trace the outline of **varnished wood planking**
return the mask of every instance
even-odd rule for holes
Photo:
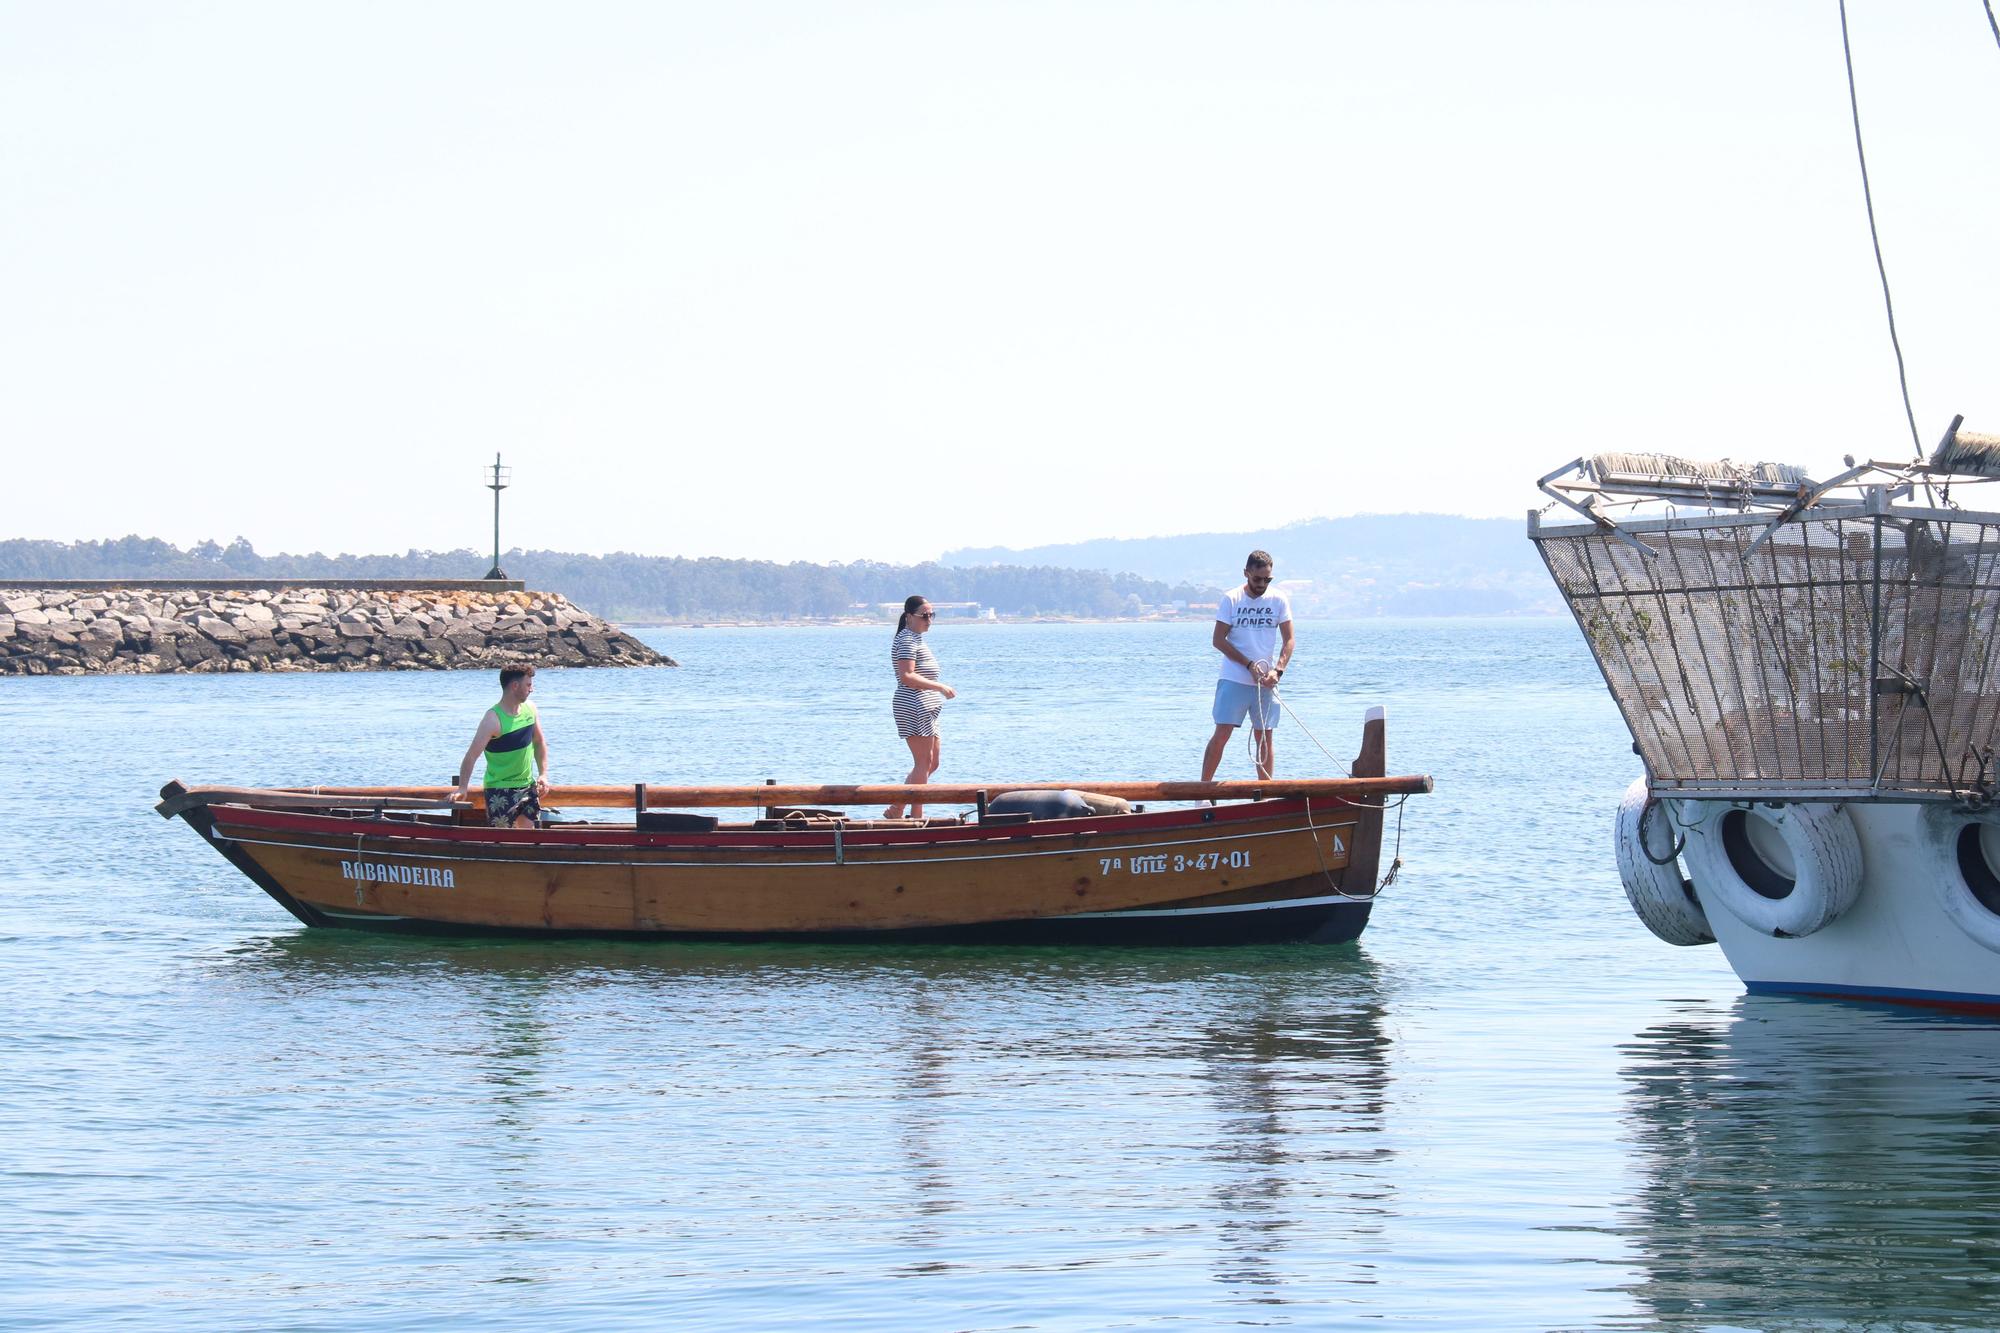
[[[592,865],[591,847],[564,849],[574,860],[552,864],[523,847],[469,849],[411,837],[358,838],[356,846],[314,847],[295,836],[240,830],[239,846],[299,900],[334,911],[370,911],[455,924],[579,930],[746,932],[891,929],[1159,906],[1342,870],[1357,832],[1353,823],[1319,825],[1317,838],[1296,818],[1227,829],[994,840],[976,849],[911,846],[844,849],[846,864],[834,864],[831,850],[785,849],[781,866],[745,849],[622,849]],[[452,887],[353,878],[355,864],[372,863],[452,871]],[[1133,857],[1167,857],[1164,872],[1133,873]],[[1248,865],[1231,867],[1231,852],[1246,854]]]

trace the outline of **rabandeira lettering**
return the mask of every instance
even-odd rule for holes
[[[343,879],[372,883],[384,883],[434,887],[455,888],[452,869],[441,867],[411,866],[355,860],[341,860],[340,865]]]

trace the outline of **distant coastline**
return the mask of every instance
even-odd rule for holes
[[[918,592],[945,606],[1004,616],[1138,617],[1171,612],[1216,597],[1216,588],[1189,583],[1177,584],[1127,574],[1046,566],[993,566],[971,569],[864,562],[824,564],[727,559],[584,554],[515,549],[500,557],[508,576],[567,598],[614,622],[663,624],[891,618],[906,596]],[[51,579],[164,579],[464,580],[491,566],[492,558],[469,551],[409,552],[399,556],[261,555],[240,539],[226,547],[209,541],[184,550],[157,539],[135,538],[67,543],[18,539],[0,541],[0,583],[28,585]]]
[[[712,618],[696,620],[661,620],[623,619],[612,622],[624,629],[679,629],[853,627],[893,629],[894,621],[883,617],[853,616],[849,617],[805,617],[733,620]],[[1209,615],[1195,614],[1118,617],[1044,615],[1031,617],[1002,615],[994,618],[969,618],[940,622],[940,628],[963,629],[1029,624],[1207,623]]]
[[[894,622],[876,617],[828,617],[749,620],[706,619],[683,621],[621,619],[612,623],[625,630],[673,630],[840,627],[891,628]],[[1207,612],[1133,617],[1054,616],[1001,616],[995,619],[971,619],[941,622],[941,627],[956,629],[1042,624],[1076,624],[1085,625],[1177,623],[1192,626],[1207,625],[1212,619]],[[1363,623],[1387,621],[1540,620],[1557,618],[1567,614],[1560,608],[1536,608],[1479,612],[1338,614],[1300,616],[1301,620],[1335,623]]]
[[[872,623],[892,616],[913,592],[991,622],[1134,622],[1195,617],[1235,580],[1251,548],[1270,550],[1296,615],[1307,620],[1562,614],[1562,606],[1520,522],[1404,514],[1315,520],[1262,531],[1099,541],[1024,550],[966,548],[923,563],[773,561],[612,553],[600,555],[518,548],[501,554],[508,575],[565,597],[614,623],[657,626]],[[461,580],[492,566],[491,553],[410,551],[400,555],[261,555],[247,541],[198,543],[184,550],[153,537],[71,542],[0,540],[0,582],[30,585],[52,579],[166,579]]]

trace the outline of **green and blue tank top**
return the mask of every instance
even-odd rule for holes
[[[492,711],[500,724],[500,731],[486,746],[483,785],[487,788],[524,788],[533,785],[535,778],[533,766],[532,743],[538,718],[533,702],[525,702],[518,713],[510,715],[496,706]]]

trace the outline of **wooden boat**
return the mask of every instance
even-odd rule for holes
[[[1385,805],[1432,788],[1427,776],[1384,777],[1384,717],[1370,709],[1353,778],[1241,782],[992,783],[973,786],[555,787],[543,801],[548,808],[632,811],[630,818],[553,823],[537,829],[489,829],[478,806],[449,806],[449,788],[244,789],[167,784],[156,810],[189,823],[229,861],[307,925],[389,931],[613,935],[719,939],[850,938],[1171,943],[1354,939],[1366,925],[1376,890]],[[1079,788],[1129,800],[1230,802],[1049,819],[989,812],[1001,793]],[[977,804],[978,815],[920,820],[853,819],[831,807],[879,806],[912,800]],[[684,812],[689,808],[762,808],[764,817],[732,823]]]

